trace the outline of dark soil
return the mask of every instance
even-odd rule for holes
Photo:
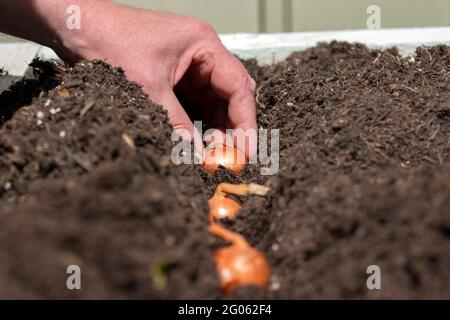
[[[171,129],[161,108],[148,101],[139,87],[128,82],[121,71],[113,69],[102,63],[86,62],[70,68],[44,63],[36,63],[37,70],[54,70],[50,73],[38,72],[41,77],[30,83],[18,85],[19,89],[33,85],[32,95],[38,95],[31,104],[16,111],[11,119],[4,124],[0,132],[0,196],[1,200],[0,211],[0,297],[13,297],[152,298],[213,298],[218,296],[214,265],[210,254],[207,229],[207,199],[202,188],[202,181],[193,167],[174,167],[169,158],[172,145],[170,141]],[[82,291],[69,291],[66,287],[66,268],[70,265],[80,265],[82,272]],[[135,148],[130,147],[123,138],[124,133],[134,140]],[[6,107],[11,93],[2,96]],[[57,86],[47,92],[49,82]]]
[[[170,129],[163,111],[146,99],[139,87],[126,81],[122,72],[99,62],[84,62],[71,67],[39,62],[34,64],[37,79],[19,84],[1,96],[0,165],[0,297],[103,298],[220,298],[212,257],[217,241],[207,234],[207,199],[218,182],[260,182],[272,187],[268,198],[241,198],[245,203],[237,222],[225,222],[227,226],[245,235],[250,242],[266,254],[273,268],[273,276],[268,289],[241,288],[231,297],[240,298],[450,298],[450,47],[418,48],[415,60],[400,57],[395,50],[371,51],[361,45],[332,43],[294,54],[284,62],[271,66],[260,67],[253,61],[243,62],[258,83],[258,121],[261,127],[280,130],[280,173],[272,177],[259,176],[259,167],[250,167],[238,176],[222,170],[213,178],[201,169],[188,166],[176,167],[170,163]],[[66,267],[72,263],[82,268],[82,291],[69,291],[66,287]],[[366,268],[378,264],[382,273],[382,290],[369,291],[366,286]],[[124,134],[133,140],[135,146],[127,144]]]
[[[273,282],[269,291],[241,290],[242,297],[272,298],[450,298],[450,82],[450,47],[418,48],[415,60],[400,58],[394,49],[384,52],[370,51],[362,45],[332,43],[294,54],[284,63],[266,68],[266,73],[256,74],[259,84],[259,123],[264,127],[281,129],[281,174],[268,180],[273,190],[267,200],[249,199],[235,228],[245,234],[254,244],[267,253],[274,270]],[[378,265],[382,272],[382,291],[368,291],[366,285],[368,265]]]

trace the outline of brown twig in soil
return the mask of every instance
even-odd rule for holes
[[[436,160],[430,157],[426,156],[425,155],[422,159],[432,164],[433,165],[437,165],[438,163]]]
[[[377,122],[377,123],[385,120],[392,112],[392,110],[388,110],[387,112],[378,118],[376,122]]]
[[[92,170],[92,166],[89,161],[85,161],[82,159],[77,155],[72,153],[69,149],[65,149],[67,157],[71,159],[79,166],[87,172],[91,171]]]
[[[440,131],[441,127],[440,129],[440,126],[438,126],[437,129],[434,130],[431,134],[428,140],[429,142],[430,140],[430,142],[434,140]]]
[[[425,50],[429,56],[430,62],[434,61],[433,60],[432,56],[427,47]]]
[[[372,63],[375,64],[377,64],[378,63],[381,56],[381,53],[378,53],[376,58],[374,59]]]
[[[418,93],[417,90],[414,89],[405,85],[402,85],[400,86],[411,91],[417,94]]]
[[[263,86],[262,86],[258,87],[258,88],[256,92],[256,97],[255,99],[257,103],[261,108],[265,109],[266,107],[265,105],[261,103],[259,99],[260,95],[260,92]]]
[[[87,102],[83,108],[80,112],[80,117],[83,118],[92,108],[95,104],[95,100],[92,99],[88,101]]]
[[[124,133],[123,135],[122,133],[122,138],[126,144],[131,148],[129,149],[135,150],[136,148],[134,141],[128,134]]]

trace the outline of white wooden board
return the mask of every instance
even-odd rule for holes
[[[243,58],[255,58],[261,63],[271,63],[284,59],[294,51],[303,50],[314,46],[320,42],[329,42],[333,40],[364,43],[371,48],[381,49],[396,46],[403,55],[412,55],[418,46],[430,46],[438,44],[445,44],[450,45],[450,27],[440,27],[438,28],[400,29],[367,30],[320,32],[285,33],[267,34],[236,34],[222,35],[221,38],[225,46],[234,53]],[[53,59],[58,57],[51,49],[25,42],[20,43],[0,43],[0,66],[7,70],[12,76],[22,76],[26,73],[28,64],[37,56],[43,59]]]

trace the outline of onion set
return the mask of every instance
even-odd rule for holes
[[[242,236],[226,229],[213,221],[208,228],[210,232],[226,241],[231,243],[231,245],[217,250],[214,254],[214,257],[219,275],[221,287],[224,293],[229,293],[239,286],[253,286],[264,287],[268,284],[271,274],[269,263],[263,254],[250,246]]]
[[[225,219],[234,220],[241,207],[239,203],[227,197],[230,194],[239,196],[254,195],[265,196],[269,190],[267,187],[255,184],[241,184],[237,185],[226,183],[222,183],[217,186],[214,196],[209,201],[210,210],[209,217],[210,223],[209,230],[212,234],[221,238],[225,241],[230,243],[231,245],[217,250],[214,255],[221,286],[224,293],[229,293],[239,286],[246,286],[250,285],[262,287],[266,286],[270,278],[271,272],[269,264],[267,260],[263,254],[249,245],[247,241],[239,234],[228,230],[216,222],[216,220]]]
[[[224,219],[235,220],[241,207],[238,202],[228,197],[228,195],[244,196],[251,195],[256,195],[265,196],[268,192],[270,188],[255,184],[241,184],[237,185],[226,183],[221,183],[217,187],[213,196],[209,201],[210,210],[209,215],[210,224],[209,229],[210,233],[221,238],[231,244],[215,251],[214,257],[222,289],[224,293],[229,293],[239,286],[254,286],[263,287],[268,284],[271,274],[269,263],[263,254],[254,248],[239,234],[231,231],[218,224],[216,220]],[[236,173],[243,171],[246,168],[247,160],[244,153],[235,148],[224,145],[218,145],[208,150],[206,156],[203,166],[206,170],[213,174],[222,166]]]
[[[205,160],[203,165],[204,169],[213,174],[218,170],[219,166],[222,166],[232,171],[233,172],[238,173],[244,170],[247,164],[247,159],[245,154],[241,151],[235,148],[224,145],[215,145],[215,146],[207,150]]]
[[[226,219],[233,220],[236,218],[237,214],[241,207],[239,203],[234,200],[227,197],[227,194],[230,194],[239,196],[254,195],[265,196],[269,190],[269,188],[260,185],[254,184],[245,184],[235,185],[227,183],[222,183],[217,186],[214,196],[209,200],[210,211],[209,216],[210,219]]]

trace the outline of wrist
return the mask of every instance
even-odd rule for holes
[[[62,58],[66,58],[70,60],[86,59],[95,58],[95,52],[100,42],[99,37],[110,33],[114,19],[111,15],[117,10],[118,6],[106,0],[98,0],[94,1],[88,0],[35,0],[38,11],[49,28],[48,36],[39,42],[50,47],[56,51]]]

